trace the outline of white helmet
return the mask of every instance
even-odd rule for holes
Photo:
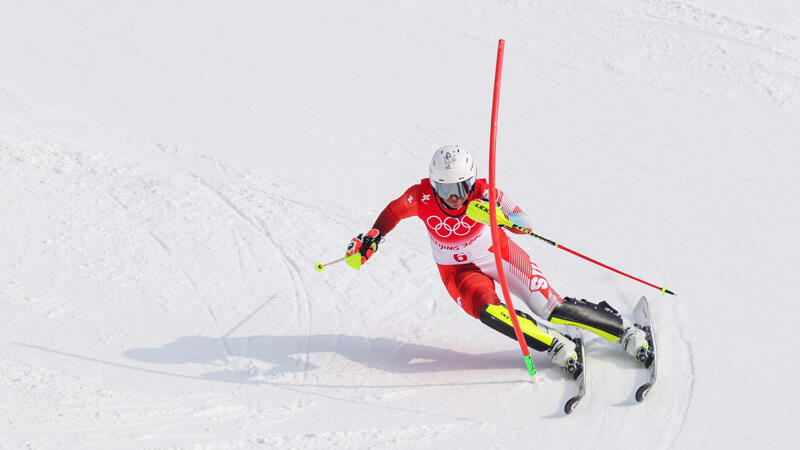
[[[476,180],[477,172],[474,160],[469,152],[456,145],[447,145],[436,150],[430,163],[429,172],[430,183],[439,197],[446,199],[453,195],[464,198],[472,189]]]

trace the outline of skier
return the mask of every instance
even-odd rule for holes
[[[403,219],[416,216],[425,224],[442,280],[452,298],[469,314],[495,330],[516,339],[508,311],[496,293],[494,283],[498,278],[490,229],[487,224],[473,221],[466,213],[468,202],[478,199],[488,202],[489,186],[486,179],[478,179],[475,162],[469,152],[457,145],[447,145],[436,150],[430,162],[429,177],[410,187],[399,197],[388,204],[368,232],[357,235],[347,246],[345,261],[352,267],[358,269],[377,251],[379,242]],[[648,366],[654,356],[647,342],[646,333],[634,323],[623,318],[605,302],[596,304],[559,295],[525,251],[499,230],[500,250],[508,285],[512,294],[521,299],[536,316],[556,325],[571,325],[588,330],[612,342],[619,342],[627,353]],[[534,350],[547,352],[554,363],[576,379],[583,369],[578,359],[575,342],[552,327],[524,313],[517,311],[519,322],[528,346]],[[512,222],[530,229],[526,213],[498,189],[497,204]],[[512,233],[523,234],[519,230],[507,229]]]

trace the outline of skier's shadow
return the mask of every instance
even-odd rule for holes
[[[514,351],[506,351],[478,354],[471,354],[425,345],[407,343],[387,338],[371,338],[347,335],[314,335],[310,336],[260,336],[219,338],[202,336],[192,336],[182,337],[159,348],[141,348],[124,351],[123,356],[141,362],[160,364],[215,364],[238,357],[260,361],[268,364],[258,364],[258,369],[227,370],[205,374],[204,378],[233,382],[251,382],[254,374],[271,377],[287,373],[309,371],[320,368],[309,359],[331,361],[327,358],[306,357],[318,353],[335,353],[348,360],[372,369],[401,374],[490,369],[519,368],[519,359]]]

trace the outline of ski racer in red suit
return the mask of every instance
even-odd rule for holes
[[[498,279],[490,228],[487,224],[476,222],[466,215],[467,205],[472,199],[488,202],[489,188],[486,179],[478,179],[475,163],[469,152],[456,145],[449,145],[436,150],[430,163],[429,177],[410,187],[381,212],[371,230],[354,238],[348,246],[345,259],[348,264],[357,269],[373,255],[382,239],[403,219],[417,216],[427,228],[434,257],[444,284],[452,298],[469,314],[499,332],[516,339],[508,311],[495,292],[495,283]],[[557,325],[571,325],[587,329],[613,342],[619,342],[627,353],[646,364],[653,358],[644,332],[633,323],[623,318],[604,301],[597,304],[560,296],[525,251],[500,230],[500,251],[510,292],[525,303],[535,315]],[[582,370],[578,361],[575,342],[549,325],[517,310],[527,345],[535,350],[548,352],[553,362],[576,378]],[[498,189],[497,201],[500,208],[514,224],[529,228],[528,217],[518,205]],[[511,233],[523,232],[508,228]]]

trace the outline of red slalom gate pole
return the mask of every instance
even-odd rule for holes
[[[516,314],[506,280],[500,251],[499,230],[497,221],[496,208],[490,208],[490,225],[494,254],[500,283],[514,330],[529,372],[534,383],[536,382],[536,369],[529,351]],[[499,105],[499,97],[505,41],[500,39],[498,45],[497,59],[492,108],[490,139],[489,178],[489,196],[490,205],[496,204],[495,171],[496,142]]]

